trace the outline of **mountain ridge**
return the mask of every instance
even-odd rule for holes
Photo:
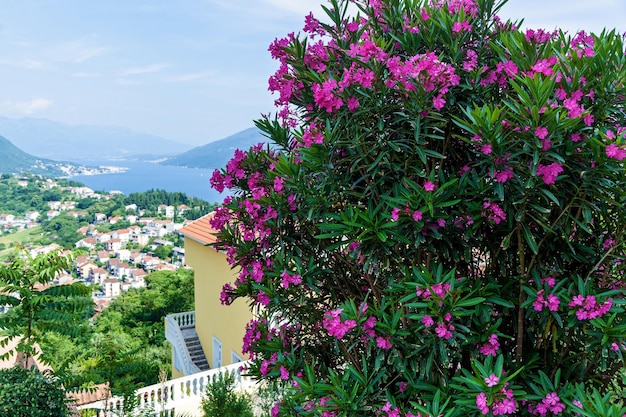
[[[0,116],[0,135],[10,138],[15,146],[27,153],[36,154],[43,158],[68,160],[81,163],[90,159],[109,159],[138,154],[152,154],[163,157],[174,155],[191,148],[193,146],[165,139],[158,136],[137,132],[127,128],[119,127],[84,125],[70,125],[49,120],[32,118],[13,119]]]
[[[45,174],[58,176],[65,174],[61,167],[63,163],[35,156],[25,152],[16,146],[8,139],[0,135],[0,173],[5,174],[17,174],[25,172],[36,174]]]
[[[194,148],[186,152],[167,158],[159,163],[163,165],[169,165],[182,166],[192,168],[220,168],[224,167],[234,154],[235,149],[239,149],[246,150],[255,145],[261,142],[268,142],[257,127],[252,127],[233,134],[222,139],[216,140]]]

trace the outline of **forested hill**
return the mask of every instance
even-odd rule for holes
[[[181,192],[170,192],[159,189],[150,189],[149,191],[143,192],[130,193],[125,199],[125,204],[128,205],[135,204],[143,209],[151,211],[156,211],[159,205],[163,204],[172,206],[185,205],[189,206],[191,208],[197,207],[203,211],[209,206],[209,203],[204,200],[189,196]]]
[[[0,173],[13,173],[28,172],[40,174],[45,173],[51,175],[58,175],[62,173],[60,169],[51,166],[55,162],[48,160],[39,158],[23,151],[17,147],[5,137],[0,136]]]
[[[160,163],[164,165],[172,165],[189,167],[194,168],[207,168],[211,169],[224,167],[228,161],[232,158],[236,149],[246,150],[255,145],[261,142],[267,142],[267,140],[260,132],[257,128],[250,128],[225,138],[192,149],[186,152],[173,157],[168,158]]]

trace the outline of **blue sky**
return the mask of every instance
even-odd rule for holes
[[[15,118],[28,117],[43,118],[74,125],[79,124],[120,126],[193,145],[201,145],[252,126],[252,120],[273,110],[273,98],[267,90],[267,80],[277,66],[269,57],[267,47],[273,39],[301,29],[305,15],[310,11],[321,17],[320,0],[18,0],[0,0],[0,116]],[[536,28],[601,31],[605,27],[626,31],[626,0],[510,0],[500,15],[516,19],[525,18],[525,26]]]

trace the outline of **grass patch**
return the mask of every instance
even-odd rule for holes
[[[4,245],[5,249],[0,250],[0,259],[4,258],[13,251],[18,244],[25,246],[31,243],[38,242],[41,238],[42,228],[40,225],[32,228],[9,234],[4,234],[0,235],[0,244]]]

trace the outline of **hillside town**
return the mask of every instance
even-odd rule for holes
[[[80,201],[87,199],[95,201],[109,200],[120,196],[120,192],[99,193],[85,186],[64,185],[53,179],[33,178],[19,178],[16,183],[20,187],[33,186],[32,182],[46,190],[54,190],[62,193],[64,199],[47,201],[47,211],[30,210],[20,214],[0,213],[0,235],[10,240],[10,236],[18,232],[33,229],[60,216],[75,219],[82,219],[75,231],[79,239],[73,242],[73,248],[64,248],[69,253],[74,252],[75,269],[58,276],[54,284],[65,284],[78,280],[94,286],[93,296],[97,311],[101,311],[114,299],[129,288],[140,288],[145,286],[144,277],[151,272],[162,271],[174,271],[185,265],[185,251],[183,242],[177,231],[190,222],[183,216],[192,208],[184,204],[173,205],[159,204],[153,212],[133,204],[123,206],[124,214],[109,215],[80,208]],[[26,245],[31,256],[64,249],[58,242],[42,245]]]

